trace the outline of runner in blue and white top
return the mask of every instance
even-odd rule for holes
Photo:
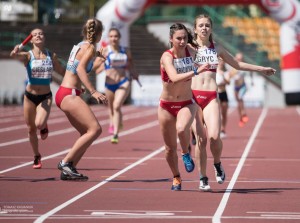
[[[106,58],[105,65],[99,68],[95,73],[101,73],[104,69],[106,74],[105,85],[105,94],[108,99],[110,123],[108,130],[109,133],[113,135],[111,142],[117,145],[118,141],[118,134],[123,125],[122,120],[122,116],[121,107],[124,103],[129,94],[130,90],[131,80],[134,79],[138,79],[138,75],[134,68],[131,53],[129,49],[122,46],[120,46],[120,41],[121,35],[118,29],[112,27],[109,31],[109,44],[104,49],[103,54]]]
[[[65,70],[59,62],[55,53],[46,50],[45,45],[45,37],[42,29],[35,29],[31,31],[32,36],[31,43],[33,47],[29,52],[21,52],[18,44],[11,53],[11,57],[15,58],[24,63],[27,70],[27,84],[24,96],[24,115],[28,130],[29,140],[33,150],[34,156],[34,161],[33,168],[38,169],[42,168],[41,159],[41,155],[39,151],[38,144],[37,130],[40,130],[40,136],[43,140],[47,138],[48,134],[48,130],[47,121],[49,116],[52,103],[52,93],[50,87],[50,83],[52,79],[53,70],[62,75],[64,74]]]

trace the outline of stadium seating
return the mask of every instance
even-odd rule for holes
[[[223,27],[229,27],[233,28],[234,34],[239,35],[243,35],[245,38],[245,43],[249,44],[253,43],[257,45],[258,50],[265,51],[268,53],[268,59],[273,61],[274,60],[280,60],[280,56],[279,33],[279,29],[280,27],[278,23],[272,19],[268,17],[248,17],[240,18],[242,17],[225,16],[223,23]]]

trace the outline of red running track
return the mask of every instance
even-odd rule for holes
[[[300,176],[299,172],[300,150],[300,107],[258,109],[247,109],[250,120],[243,128],[238,127],[238,115],[235,109],[229,110],[228,136],[223,142],[224,146],[222,162],[227,175],[226,182],[220,185],[215,182],[211,155],[209,151],[208,170],[209,181],[212,188],[211,192],[198,191],[199,179],[197,171],[186,174],[181,159],[179,163],[183,182],[183,190],[179,192],[171,191],[172,176],[164,157],[163,143],[158,124],[156,107],[143,107],[127,106],[123,108],[124,128],[120,135],[120,142],[116,145],[110,144],[110,137],[107,133],[108,123],[107,109],[103,106],[92,107],[103,128],[103,133],[92,145],[78,165],[78,169],[89,177],[88,182],[66,182],[58,180],[60,173],[57,169],[57,163],[63,158],[78,135],[69,123],[61,111],[53,107],[49,122],[50,133],[48,139],[40,142],[40,148],[43,158],[43,168],[39,170],[32,169],[32,153],[28,140],[21,107],[0,107],[0,222],[120,222],[125,223],[172,222],[211,222],[215,223],[262,222],[300,222]]]

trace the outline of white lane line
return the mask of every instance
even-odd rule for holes
[[[150,122],[143,125],[138,126],[128,130],[124,131],[119,134],[120,137],[123,136],[127,135],[140,131],[153,127],[159,124],[157,120],[154,121]],[[1,174],[11,171],[27,166],[32,165],[32,161],[31,161],[7,169],[0,171],[0,175]],[[43,157],[41,161],[46,160],[60,156],[67,153],[70,149],[70,148],[66,149],[63,149],[63,151],[47,156]],[[92,144],[93,145],[94,145],[108,141],[111,139],[111,136],[107,136],[107,137],[102,138],[94,141]]]
[[[63,209],[69,205],[75,202],[81,198],[87,195],[117,177],[135,167],[146,161],[155,156],[163,151],[164,151],[164,146],[161,147],[143,158],[130,165],[113,175],[109,177],[87,190],[58,206],[57,207],[42,215],[33,222],[36,223],[40,223],[42,222],[59,211]]]
[[[290,215],[300,215],[300,212],[262,212],[248,211],[247,213],[253,214],[251,213],[258,214],[275,214],[279,215],[277,214]]]
[[[268,110],[267,108],[264,108],[261,114],[249,140],[241,157],[236,169],[226,190],[218,207],[212,219],[212,223],[221,223],[221,218],[223,213],[225,209],[231,193],[232,189],[233,189],[236,182],[243,166],[250,151],[256,137],[258,133],[267,114]]]
[[[199,219],[197,220],[206,219],[211,219],[212,216],[190,216],[185,215],[185,216],[181,215],[171,216],[152,215],[144,216],[116,216],[94,215],[75,215],[54,215],[49,217],[48,220],[57,220],[55,221],[64,220],[71,220],[76,221],[93,219],[94,220],[113,219],[118,221],[131,219],[132,220],[143,219],[141,220],[149,219],[153,219],[160,220],[160,222],[164,220],[185,220],[184,222],[190,219]],[[265,222],[268,220],[300,220],[300,216],[291,216],[287,217],[283,216],[224,216],[223,219],[233,219],[235,220],[240,219],[240,223],[244,220],[259,220]],[[4,214],[0,216],[0,220],[13,220],[11,219],[20,220],[27,220],[36,219],[37,215]]]
[[[52,114],[55,112],[51,112],[50,117],[48,121],[48,124],[53,124],[65,122],[68,122],[68,120],[62,111],[58,111],[60,112],[56,115]],[[27,125],[25,124],[21,124],[17,125],[7,127],[1,128],[0,129],[0,133],[3,132],[13,131],[27,128]],[[108,116],[107,115],[104,109],[93,109],[93,111],[95,115],[98,119],[104,117]],[[125,112],[127,112],[132,110],[136,107],[126,107],[127,109],[122,110]],[[16,121],[16,117],[12,120]],[[22,118],[22,122],[24,120],[23,116]]]
[[[132,113],[128,115],[124,115],[124,116],[123,120],[136,119],[143,117],[150,116],[156,113],[157,113],[156,109],[154,109],[150,110],[141,112]],[[69,127],[71,128],[67,128],[60,130],[54,131],[49,133],[48,137],[57,136],[55,135],[60,135],[71,132],[75,132],[77,130],[73,127]],[[13,145],[25,142],[27,142],[30,140],[27,138],[22,138],[24,139],[20,139],[6,142],[0,143],[0,147],[4,147],[6,146]],[[105,125],[109,123],[109,120],[107,119],[102,121],[101,120],[99,121],[101,125]],[[39,136],[38,136],[39,138],[41,137]]]

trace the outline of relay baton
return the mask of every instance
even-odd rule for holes
[[[18,46],[19,50],[21,50],[32,38],[32,34],[29,34],[23,42]]]
[[[136,79],[137,82],[142,91],[144,91],[145,90],[140,81],[138,80],[140,79]]]

